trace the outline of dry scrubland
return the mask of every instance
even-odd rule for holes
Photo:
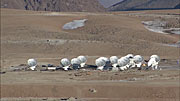
[[[165,35],[148,31],[141,23],[141,21],[155,19],[162,19],[168,21],[171,19],[177,20],[177,15],[173,14],[179,14],[179,10],[159,11],[122,12],[106,13],[62,13],[42,12],[38,12],[18,10],[1,9],[1,69],[3,70],[12,66],[16,66],[20,64],[25,64],[28,58],[35,58],[42,64],[52,63],[53,64],[58,65],[61,58],[65,57],[72,58],[81,55],[87,55],[89,60],[88,64],[94,64],[94,60],[99,56],[106,56],[108,57],[112,55],[123,56],[129,53],[140,54],[146,58],[153,54],[157,54],[162,58],[173,60],[179,58],[179,48],[164,46],[167,44],[173,44],[180,40],[178,35]],[[151,71],[148,72],[144,71],[130,70],[132,71],[119,72],[115,73],[111,72],[87,71],[75,71],[65,72],[61,71],[53,72],[8,72],[4,74],[1,74],[1,97],[40,97],[38,98],[47,97],[75,97],[82,98],[82,100],[104,100],[111,101],[109,100],[140,101],[179,101],[179,70],[173,70]],[[88,19],[85,26],[74,30],[63,30],[62,27],[65,23],[78,19],[84,19]],[[93,93],[88,90],[96,88],[97,92]],[[167,13],[170,13],[170,17],[166,17]],[[168,67],[172,67],[170,63]]]

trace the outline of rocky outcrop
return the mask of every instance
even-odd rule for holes
[[[98,12],[105,11],[104,7],[101,5],[100,4],[97,0],[1,0],[1,8],[5,8],[20,9],[28,10],[41,11],[51,11],[62,12],[60,11],[65,12]]]

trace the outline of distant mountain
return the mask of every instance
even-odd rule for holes
[[[175,9],[179,8],[180,2],[180,0],[125,0],[121,2],[119,2],[117,3],[108,8],[109,11],[120,11],[135,10],[151,10],[166,9],[172,9],[177,8]]]
[[[124,1],[122,0],[99,0],[100,3],[106,8],[107,8],[119,2]]]
[[[180,9],[180,3],[174,7],[177,9]]]
[[[5,8],[18,9],[30,10],[39,11],[53,11],[62,12],[60,11],[67,12],[83,12],[81,11],[88,12],[98,12],[105,11],[105,8],[98,2],[100,1],[94,0],[1,0],[1,8]]]

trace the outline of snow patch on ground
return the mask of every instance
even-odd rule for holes
[[[80,16],[80,14],[77,14],[73,13],[75,14],[71,13],[73,14],[68,13],[58,12],[53,12],[49,13],[46,13],[42,15],[49,16]]]
[[[143,25],[144,23],[145,28],[149,30],[150,31],[164,34],[169,34],[162,31],[164,31],[164,28],[163,28],[166,24],[166,22],[156,21],[142,21]]]
[[[63,26],[63,29],[69,30],[69,29],[73,30],[71,29],[76,29],[80,27],[83,27],[84,26],[86,21],[88,20],[86,19],[82,19],[84,20],[75,20],[71,22],[67,23]]]
[[[153,21],[142,21],[142,24],[144,24],[144,27],[150,31],[158,33],[167,34],[180,34],[180,28],[173,28],[165,29],[164,27],[166,26],[166,22],[164,21],[157,20]]]
[[[158,33],[167,34],[175,34],[180,35],[180,28],[173,28],[165,29],[165,27],[167,23],[165,21],[155,20],[153,21],[142,21],[142,24],[144,24],[144,27],[150,31]],[[160,45],[166,46],[180,48],[180,42],[178,42],[174,44],[162,44]]]
[[[175,34],[180,34],[180,30],[178,31],[170,31]]]
[[[180,35],[180,28],[172,28],[168,29],[166,29],[163,31],[171,34],[176,34]]]

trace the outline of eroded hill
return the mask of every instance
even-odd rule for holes
[[[72,12],[83,12],[81,11],[87,12],[85,11],[94,12],[104,11],[105,10],[103,6],[99,4],[100,3],[96,0],[1,0],[1,8],[5,8],[20,9],[26,10],[43,11],[54,11],[61,12],[59,11]]]

